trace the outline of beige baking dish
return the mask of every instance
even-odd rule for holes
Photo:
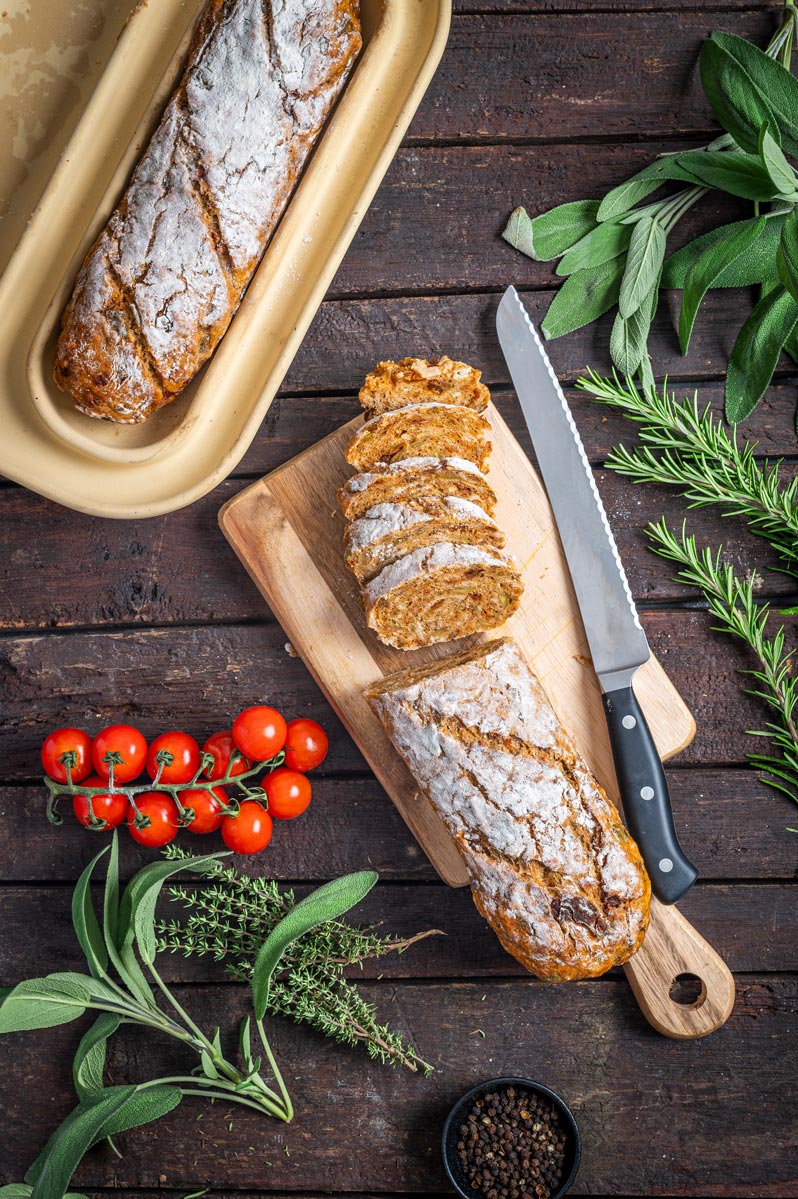
[[[0,338],[0,472],[33,489],[79,511],[122,519],[155,515],[186,505],[212,488],[236,465],[252,439],[391,160],[444,50],[452,0],[362,0],[365,49],[233,322],[215,356],[186,393],[141,426],[117,426],[79,415],[52,382],[51,364],[59,316],[80,261],[109,214],[175,80],[201,0],[160,0],[137,7],[130,19],[0,283],[0,308],[4,315]]]

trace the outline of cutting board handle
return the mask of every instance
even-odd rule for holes
[[[648,1022],[663,1035],[678,1039],[693,1039],[708,1035],[726,1022],[734,1006],[735,992],[733,976],[723,960],[675,907],[662,905],[652,897],[650,926],[642,947],[623,968],[640,1007]],[[692,1003],[681,1003],[671,997],[671,989],[676,980],[685,975],[697,977],[701,985],[700,993]]]

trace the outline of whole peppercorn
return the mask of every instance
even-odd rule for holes
[[[565,1160],[566,1132],[558,1110],[548,1099],[525,1089],[509,1086],[476,1100],[460,1128],[456,1149],[461,1168],[470,1188],[490,1199],[550,1199],[562,1182]]]

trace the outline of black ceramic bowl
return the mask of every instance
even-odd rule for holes
[[[581,1156],[581,1137],[573,1114],[560,1096],[545,1086],[529,1079],[516,1077],[503,1077],[486,1081],[473,1088],[461,1097],[451,1110],[444,1125],[442,1136],[442,1155],[446,1173],[456,1192],[464,1199],[484,1199],[483,1195],[472,1188],[466,1179],[457,1154],[457,1145],[459,1130],[475,1101],[493,1091],[504,1089],[511,1086],[532,1092],[549,1100],[559,1113],[565,1130],[566,1140],[564,1154],[563,1178],[558,1190],[552,1194],[551,1199],[558,1199],[567,1193],[576,1178]]]

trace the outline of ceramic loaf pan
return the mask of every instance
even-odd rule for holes
[[[5,315],[0,337],[0,473],[78,511],[118,518],[138,518],[168,512],[192,502],[222,480],[242,457],[258,428],[392,158],[442,55],[448,31],[452,0],[361,0],[364,48],[346,88],[325,129],[241,305],[215,355],[184,394],[140,426],[119,426],[80,415],[52,381],[52,362],[61,313],[85,253],[111,213],[178,77],[202,0],[161,0],[137,7],[125,26],[112,56],[0,282],[0,301]]]

